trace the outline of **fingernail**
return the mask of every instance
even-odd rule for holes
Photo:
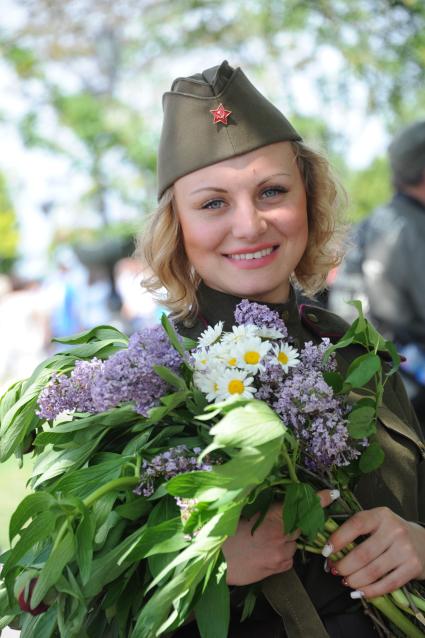
[[[331,502],[333,502],[339,498],[340,496],[340,492],[338,489],[334,489],[330,491],[330,494]]]
[[[322,552],[322,556],[326,557],[326,558],[330,556],[333,552],[333,545],[330,543],[326,543],[323,548],[321,554]]]
[[[325,572],[328,573],[331,571],[329,565],[327,557],[324,562],[324,566],[323,567]]]
[[[347,587],[349,587],[349,585],[347,580],[344,576],[344,579],[343,577],[341,581],[342,585],[343,585]]]
[[[330,569],[331,574],[335,576],[339,576],[340,575],[338,570],[336,569],[338,568],[332,567]]]
[[[353,599],[361,599],[365,595],[363,591],[357,590],[350,592],[350,597]]]

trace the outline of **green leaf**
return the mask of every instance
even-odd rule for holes
[[[56,520],[56,515],[50,511],[44,511],[37,515],[31,523],[21,531],[21,537],[9,554],[2,571],[4,576],[14,566],[18,563],[21,558],[38,543],[48,538],[52,533],[54,529]]]
[[[376,432],[376,406],[374,401],[368,398],[364,398],[359,400],[348,416],[348,430],[351,437],[357,439],[367,438]]]
[[[216,487],[222,487],[224,488],[231,483],[232,478],[227,476],[221,476],[215,472],[205,471],[192,471],[194,472],[183,473],[176,476],[169,480],[166,484],[166,489],[169,494],[180,497],[195,498],[197,494],[205,488]]]
[[[120,476],[123,466],[129,459],[126,457],[116,454],[113,458],[98,464],[68,472],[63,476],[57,480],[53,487],[55,492],[59,491],[64,493],[76,495],[83,499],[100,486]]]
[[[185,356],[185,349],[183,344],[178,334],[165,313],[163,313],[161,317],[161,323],[172,345],[179,354],[184,358]]]
[[[133,500],[118,506],[114,509],[121,517],[133,521],[140,520],[146,514],[150,511],[152,506],[150,502],[145,499],[141,497],[137,497]]]
[[[40,604],[50,588],[53,586],[60,577],[66,564],[72,560],[75,554],[75,539],[73,533],[69,530],[61,540],[55,544],[46,562],[41,571],[31,598],[31,604],[33,608]]]
[[[270,441],[283,438],[287,428],[282,422],[277,415],[267,404],[261,401],[253,400],[241,407],[236,407],[229,412],[215,425],[210,429],[210,434],[214,436],[214,442],[202,452],[203,457],[212,450],[222,447],[250,447],[254,448],[262,445]]]
[[[223,559],[217,563],[206,587],[195,606],[195,615],[201,638],[222,638],[228,635],[230,616],[230,595],[226,580],[227,567],[226,563]]]
[[[154,365],[153,369],[158,376],[168,383],[170,386],[175,387],[179,390],[184,391],[188,391],[187,385],[184,380],[168,368],[165,366],[158,365]]]
[[[390,353],[392,361],[392,366],[391,370],[387,374],[387,376],[390,376],[397,372],[399,368],[401,363],[401,359],[395,346],[392,341],[386,341],[385,346],[386,350]]]
[[[323,530],[325,521],[324,511],[320,503],[320,500],[312,486],[306,483],[292,483],[287,486],[284,502],[283,511],[283,517],[285,533],[292,533],[295,529],[300,528],[302,532],[309,540],[313,540],[316,536],[318,532]]]
[[[378,355],[371,353],[367,353],[367,354],[357,357],[351,364],[348,369],[344,384],[345,387],[352,387],[357,388],[362,387],[369,382],[372,378],[381,368],[381,361]]]
[[[44,613],[34,617],[26,614],[20,635],[20,638],[53,638],[57,624],[57,614],[56,607],[52,606]]]
[[[110,550],[94,558],[89,581],[84,585],[83,592],[85,596],[91,598],[99,594],[106,585],[116,579],[128,568],[130,562],[124,562],[118,566],[118,561],[121,555],[125,553],[130,546],[136,541],[142,532],[143,526],[117,544]]]
[[[189,542],[183,533],[182,522],[180,516],[173,519],[164,521],[154,527],[145,526],[139,538],[129,550],[121,556],[118,562],[120,563],[126,560],[137,561],[156,554],[167,554],[172,552],[179,551],[187,546]]]
[[[75,537],[76,543],[76,559],[79,567],[81,580],[83,585],[87,583],[90,575],[93,555],[93,545],[96,528],[94,519],[92,514],[88,509],[84,514],[77,528]]]
[[[47,510],[55,504],[55,499],[51,494],[44,492],[36,492],[25,497],[12,515],[9,526],[9,538],[11,543],[16,535],[27,522],[30,518],[34,518],[39,513]]]
[[[52,341],[65,344],[80,344],[95,341],[115,340],[117,342],[128,343],[128,337],[113,326],[105,325],[100,325],[83,332],[70,336],[62,337],[55,337]]]
[[[359,326],[359,318],[357,318],[352,324],[343,336],[334,344],[329,347],[324,354],[323,360],[325,364],[329,359],[330,355],[338,349],[344,348],[352,344],[355,340],[356,332]]]
[[[342,375],[338,372],[334,371],[325,371],[322,373],[325,381],[333,390],[335,394],[340,393],[343,387],[343,379]]]
[[[368,473],[373,471],[380,467],[384,460],[385,456],[384,452],[380,446],[377,442],[373,442],[365,449],[360,458],[359,462],[359,466],[360,470],[364,473]]]

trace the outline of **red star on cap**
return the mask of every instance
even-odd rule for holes
[[[213,123],[215,124],[220,122],[226,125],[228,124],[227,120],[230,115],[233,111],[228,110],[227,111],[221,102],[218,107],[215,109],[210,110],[210,111],[213,115]]]

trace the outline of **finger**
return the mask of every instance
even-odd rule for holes
[[[372,584],[355,591],[360,591],[368,598],[372,598],[390,593],[406,584],[411,578],[410,570],[408,566],[402,563],[398,568],[385,575],[384,577]]]
[[[323,556],[328,557],[333,553],[341,550],[351,543],[360,536],[371,534],[379,527],[380,521],[378,513],[379,507],[378,509],[358,512],[351,517],[340,526],[336,531],[332,533],[322,551]]]
[[[342,583],[354,589],[359,589],[363,590],[365,587],[375,583],[382,579],[385,576],[399,567],[400,563],[394,555],[394,553],[391,549],[386,551],[370,562],[358,570],[346,576],[345,575]]]
[[[377,532],[350,551],[345,557],[338,561],[330,563],[331,570],[334,575],[339,575],[346,577],[359,571],[369,565],[386,551],[391,545],[391,538],[388,534],[384,534],[377,531]],[[381,572],[377,577],[383,576]]]
[[[319,497],[321,504],[322,507],[328,507],[329,505],[340,497],[340,493],[338,489],[332,489],[334,490],[325,489],[327,490],[322,490],[317,492],[317,496]]]

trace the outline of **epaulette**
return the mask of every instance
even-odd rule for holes
[[[300,317],[304,325],[314,334],[321,338],[329,338],[331,342],[336,342],[342,337],[349,328],[349,324],[343,319],[337,315],[321,307],[305,304],[300,304],[299,309]]]

